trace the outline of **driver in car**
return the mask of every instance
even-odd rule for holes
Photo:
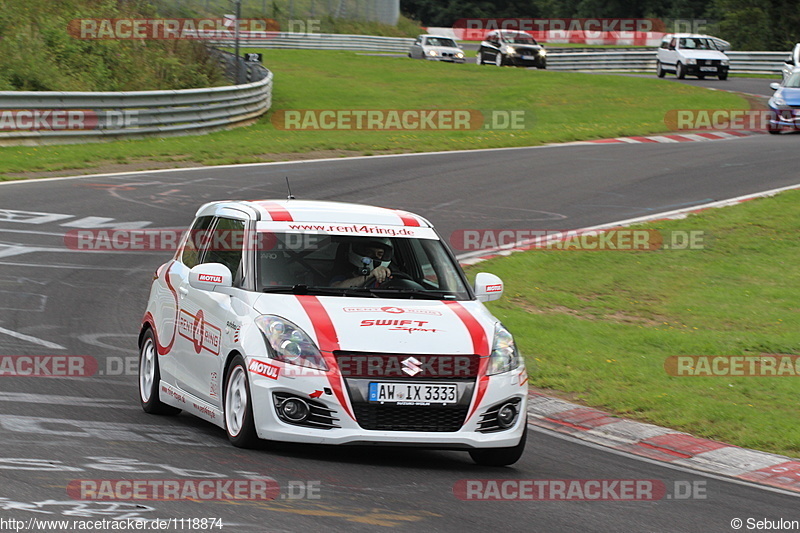
[[[346,266],[340,268],[331,280],[331,286],[339,288],[356,287],[374,288],[379,286],[387,280],[393,274],[388,267],[392,260],[393,250],[390,238],[376,238],[374,239],[362,239],[349,245]]]

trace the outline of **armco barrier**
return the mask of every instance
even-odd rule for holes
[[[296,33],[270,33],[265,37],[263,32],[251,35],[243,31],[240,37],[240,47],[255,48],[280,49],[344,50],[407,53],[415,39],[364,35],[326,34]],[[213,41],[217,46],[233,47],[234,43],[231,39]]]
[[[629,71],[655,71],[656,65],[656,52],[652,50],[631,50],[625,51],[570,52],[550,53],[547,57],[548,63],[547,68],[554,70],[576,70],[585,71],[606,70]],[[783,52],[747,52],[729,51],[725,54],[731,59],[730,71],[734,73],[756,73],[779,74],[787,54]]]
[[[0,145],[81,143],[95,140],[204,133],[210,131],[248,124],[266,112],[271,106],[273,74],[260,64],[240,62],[240,79],[249,83],[221,87],[173,90],[130,92],[60,92],[0,91]],[[234,71],[232,54],[223,54],[229,70]]]

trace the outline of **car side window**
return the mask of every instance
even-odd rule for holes
[[[243,256],[243,247],[245,239],[245,221],[221,217],[217,221],[212,232],[212,238],[208,239],[203,251],[202,263],[219,263],[225,265],[231,272],[233,276],[233,286],[240,286],[243,278],[242,260]]]
[[[673,38],[670,42],[669,47],[669,49],[674,50],[676,46],[676,39]]]
[[[207,232],[213,220],[214,216],[204,216],[196,219],[189,231],[189,234],[183,248],[181,255],[181,262],[191,269],[200,262],[200,249],[203,245],[207,235]]]

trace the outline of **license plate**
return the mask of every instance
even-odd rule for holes
[[[389,403],[397,405],[446,405],[458,403],[458,389],[456,384],[423,384],[391,382],[371,382],[369,386],[369,402],[374,403]]]
[[[717,71],[717,67],[713,67],[700,67],[700,71],[709,72],[715,72]]]
[[[530,55],[523,55],[522,58],[524,60],[533,60],[534,58],[534,56]]]

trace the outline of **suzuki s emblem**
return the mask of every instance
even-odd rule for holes
[[[412,356],[402,361],[403,366],[402,371],[410,376],[414,376],[423,370],[418,366],[422,363]]]

